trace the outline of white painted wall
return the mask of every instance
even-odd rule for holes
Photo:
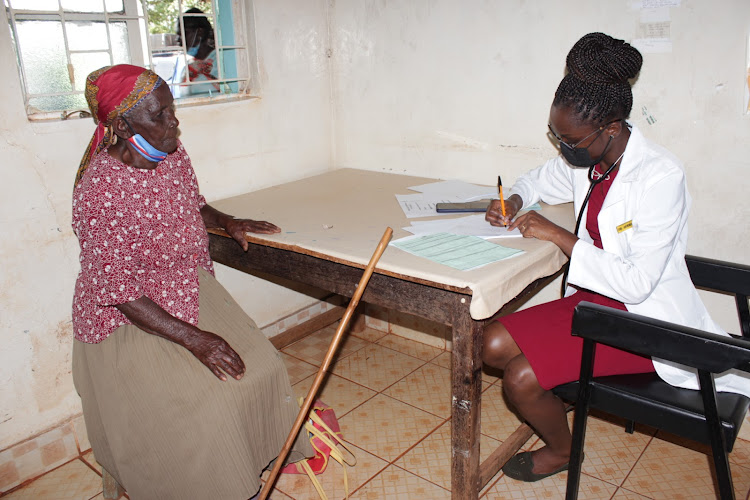
[[[357,2],[337,1],[331,11],[332,41],[334,50],[335,164],[340,167],[379,170],[492,184],[499,173],[507,184],[556,153],[546,136],[549,106],[564,72],[565,55],[576,41],[587,32],[600,31],[629,41],[635,37],[640,18],[631,1],[569,0],[504,0],[411,0],[407,2],[365,0]],[[666,54],[644,54],[644,66],[634,89],[632,120],[648,137],[673,151],[685,164],[694,203],[691,211],[689,253],[750,264],[750,201],[750,116],[744,113],[744,89],[746,84],[747,38],[750,31],[750,2],[743,0],[682,0],[680,6],[669,9],[673,50]],[[733,302],[711,297],[709,307],[722,325],[737,331]],[[544,299],[552,298],[559,289],[559,284],[545,290]],[[642,106],[657,120],[652,126],[646,122]]]
[[[0,188],[0,259],[0,343],[0,450],[51,426],[80,411],[80,402],[72,384],[70,355],[72,342],[70,312],[74,280],[78,270],[78,244],[70,225],[70,198],[75,171],[94,128],[92,119],[30,124],[26,118],[8,26],[5,22],[0,23],[0,66],[6,68],[0,92],[0,158],[4,175]],[[257,89],[261,99],[236,103],[178,109],[183,141],[192,157],[203,193],[210,201],[318,173],[331,168],[330,75],[325,48],[328,42],[327,10],[325,0],[247,0],[257,28]],[[223,267],[216,274],[261,327],[315,301],[308,296],[243,275]]]
[[[488,183],[500,172],[507,184],[554,153],[545,136],[549,104],[563,72],[565,53],[583,33],[600,30],[629,40],[639,19],[626,0],[512,1],[388,0],[245,0],[253,9],[257,41],[259,100],[178,110],[184,141],[193,158],[203,192],[210,201],[338,167],[351,167]],[[70,194],[74,172],[94,126],[89,119],[31,125],[25,118],[18,80],[10,70],[0,91],[0,157],[5,175],[0,190],[0,229],[2,233],[0,279],[0,450],[81,411],[70,377],[70,306],[79,248],[70,228]],[[643,73],[635,87],[634,121],[651,138],[671,149],[685,161],[694,198],[690,252],[748,263],[748,182],[750,118],[742,112],[746,38],[750,27],[750,3],[745,0],[684,0],[671,11],[674,48],[671,54],[646,54]],[[222,269],[218,276],[262,326],[310,302],[310,298]],[[0,67],[12,69],[15,63],[7,27],[0,22]],[[733,320],[725,303],[717,301],[718,320],[728,324]],[[648,126],[639,111],[644,105],[657,121]]]

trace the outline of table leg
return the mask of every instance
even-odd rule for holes
[[[454,317],[452,331],[453,350],[452,355],[452,405],[451,436],[452,458],[451,488],[453,499],[478,499],[479,491],[481,384],[482,363],[481,357],[483,322],[471,320],[468,302],[457,307]]]

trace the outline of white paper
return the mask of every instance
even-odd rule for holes
[[[486,198],[497,197],[497,187],[480,186],[457,180],[448,180],[414,186],[408,188],[412,190],[421,192],[426,195],[439,196],[448,196],[457,198],[457,201],[471,201]]]
[[[636,35],[636,39],[671,39],[671,25],[670,21],[660,21],[662,22],[644,23],[640,23]]]
[[[452,203],[462,201],[452,197],[448,197],[436,195],[427,195],[420,193],[408,195],[395,195],[403,211],[407,218],[413,218],[434,216],[441,215],[436,212],[436,203]]]
[[[440,233],[449,233],[459,235],[476,236],[485,239],[516,237],[523,237],[517,228],[511,231],[504,227],[499,227],[491,226],[484,218],[484,214],[477,214],[453,219],[443,219],[432,221],[414,221],[411,226],[404,227],[403,229],[415,235],[424,235]]]
[[[653,9],[667,7],[679,7],[682,0],[642,0],[642,9]]]
[[[454,203],[467,202],[488,199],[498,199],[498,192],[497,187],[480,186],[457,180],[449,180],[435,182],[409,187],[410,190],[418,191],[418,194],[395,195],[407,218],[416,218],[447,214],[438,214],[435,209],[436,203]]]
[[[461,201],[468,202],[483,200],[499,200],[499,194],[496,189],[494,192],[490,193],[482,194],[464,199]]]
[[[641,52],[644,53],[672,53],[672,41],[668,38],[642,38],[633,40],[631,44]]]

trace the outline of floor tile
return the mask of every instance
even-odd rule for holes
[[[451,423],[448,421],[398,460],[394,464],[449,490],[451,486]],[[487,458],[501,443],[497,440],[481,435],[480,440],[480,462]]]
[[[433,363],[448,369],[451,369],[452,352],[444,351],[432,360],[431,359],[431,363]]]
[[[351,332],[350,334],[355,337],[371,342],[376,342],[382,338],[389,335],[389,332],[369,327],[365,327],[361,332]]]
[[[563,472],[533,483],[517,481],[503,476],[490,488],[482,498],[489,500],[522,499],[529,500],[564,500],[567,478],[567,472]],[[611,498],[617,489],[616,486],[596,478],[582,474],[578,498],[582,500],[598,500]]]
[[[737,439],[734,444],[733,451],[729,455],[730,462],[749,468],[750,468],[750,442],[741,439]]]
[[[652,438],[652,434],[645,433],[638,427],[632,435],[624,431],[624,422],[617,421],[613,422],[590,416],[587,420],[586,436],[584,447],[584,453],[583,472],[590,475],[614,484],[620,485],[637,461]]]
[[[92,467],[100,474],[102,473],[102,469],[101,465],[97,462],[92,449],[87,452],[87,453],[83,454],[82,459]]]
[[[268,498],[268,500],[294,500],[293,498],[275,489],[276,490],[272,491]]]
[[[356,457],[356,464],[352,467],[346,467],[350,494],[371,478],[375,476],[388,465],[388,463],[360,448],[353,445],[349,445]],[[286,474],[281,474],[275,485],[277,490],[297,500],[319,500],[319,497],[308,475]],[[338,462],[331,460],[324,473],[317,476],[329,500],[337,500],[345,498],[344,477],[343,468]],[[263,478],[268,477],[269,472],[265,472]]]
[[[745,415],[744,423],[741,426],[738,434],[738,438],[743,440],[750,441],[750,413]]]
[[[451,416],[451,371],[436,365],[427,363],[383,392],[394,398],[445,419]]]
[[[501,371],[491,367],[483,366],[482,379],[484,383],[493,384],[501,378]],[[430,362],[448,369],[451,369],[451,360],[452,352],[444,351]]]
[[[291,384],[293,385],[313,374],[317,373],[318,367],[289,355],[281,351],[281,356],[286,368]]]
[[[384,391],[384,393],[399,400],[422,409],[442,418],[449,418],[451,414],[451,374],[450,370],[433,364],[427,363]],[[490,387],[485,382],[482,387]]]
[[[312,364],[318,367],[323,361],[333,338],[336,332],[336,328],[329,326],[294,343],[282,349],[282,352],[289,354],[297,358]],[[337,350],[334,360],[341,359],[371,343],[353,336],[345,334]]]
[[[619,488],[615,494],[612,498],[612,500],[650,500],[649,498],[628,490],[624,488]]]
[[[329,373],[323,381],[321,389],[316,397],[334,409],[337,417],[340,418],[353,409],[372,397],[378,393],[363,386]],[[294,385],[293,388],[296,396],[305,398],[316,375],[312,375]]]
[[[396,500],[438,500],[443,499],[448,500],[452,497],[449,491],[395,466],[389,466],[367,483],[350,498],[354,500],[379,500],[383,499]]]
[[[681,498],[711,498],[717,495],[710,462],[710,453],[707,447],[669,435],[657,433],[625,481],[622,486],[629,490],[654,499]],[[735,490],[738,498],[745,498],[750,488],[750,469],[730,463]]]
[[[450,327],[446,325],[410,314],[392,310],[388,314],[389,327],[389,331],[401,337],[406,338],[441,349],[445,349],[447,341],[451,339],[452,333]]]
[[[369,344],[368,346],[336,362],[331,371],[340,376],[375,390],[380,391],[391,385],[421,366],[425,362],[376,344]]]
[[[395,335],[390,334],[377,341],[378,344],[398,351],[425,361],[430,361],[445,351],[441,349]]]
[[[283,493],[276,488],[274,488],[270,493],[268,497],[268,500],[295,500]],[[254,498],[250,500],[253,500],[258,498],[260,497],[252,497]]]
[[[33,499],[80,500],[88,500],[102,491],[102,478],[80,460],[76,459],[48,473],[25,486],[2,498],[10,500]]]
[[[362,333],[348,335],[340,351],[340,357],[325,380],[318,397],[334,408],[346,440],[355,451],[358,464],[348,468],[349,490],[353,499],[438,499],[450,497],[451,448],[450,443],[450,377],[451,353],[382,331],[366,328]],[[668,498],[714,498],[716,493],[709,448],[666,434],[656,434],[654,429],[638,426],[633,436],[624,432],[624,424],[615,418],[594,414],[589,417],[580,498],[612,498],[616,500],[642,500]],[[89,449],[83,456],[48,473],[3,498],[14,499],[40,498],[102,500],[100,466]],[[485,459],[519,424],[519,420],[507,406],[498,372],[483,373],[481,460]],[[337,326],[332,325],[285,349],[282,356],[297,396],[305,396]],[[481,499],[563,499],[567,476],[565,472],[536,483],[522,483],[506,478],[500,471],[481,492]],[[730,458],[737,498],[746,498],[750,489],[750,440],[738,439]],[[285,475],[278,480],[273,500],[317,500],[318,496],[307,475]],[[319,477],[330,499],[344,499],[343,467],[332,460],[326,472]],[[535,434],[522,448],[535,449],[545,445]],[[48,455],[56,460],[56,442],[50,438]],[[41,460],[41,450],[29,450],[29,459]],[[85,430],[72,425],[69,435],[82,436]],[[21,473],[25,462],[18,460]],[[79,446],[85,446],[85,440],[79,438]],[[567,416],[572,425],[573,412]]]
[[[345,439],[388,461],[392,461],[436,428],[441,423],[442,419],[406,404],[383,395],[377,395],[339,420],[342,432]]]
[[[493,385],[482,394],[481,417],[481,433],[498,440],[503,441],[515,431],[521,423],[519,419],[508,407],[502,391],[502,381]]]

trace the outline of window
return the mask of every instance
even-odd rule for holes
[[[244,6],[240,0],[4,0],[16,53],[27,113],[31,119],[66,118],[72,116],[84,116],[88,109],[84,94],[86,78],[90,72],[107,65],[127,63],[150,68],[167,81],[179,105],[231,98],[248,94],[250,77],[248,48],[246,44]]]

